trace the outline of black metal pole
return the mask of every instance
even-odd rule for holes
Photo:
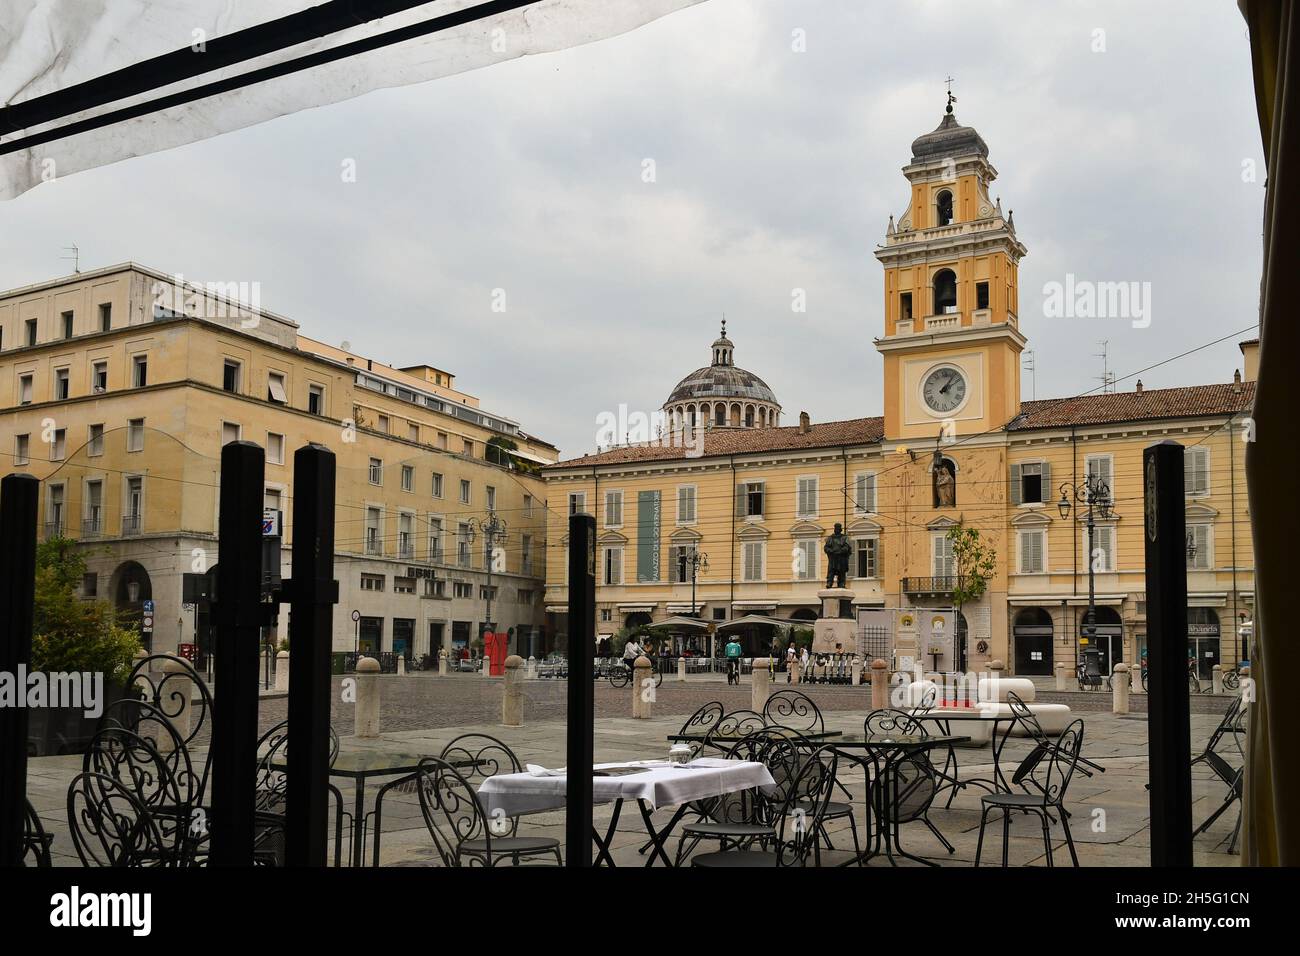
[[[214,865],[251,866],[253,862],[254,816],[258,728],[260,631],[264,613],[261,598],[262,570],[261,520],[264,496],[264,450],[252,442],[234,441],[222,447],[220,496],[218,586],[214,711],[211,743],[212,797],[210,862]]]
[[[0,671],[17,677],[19,669],[27,667],[31,659],[34,598],[35,550],[39,480],[27,474],[9,474],[0,481]],[[0,707],[0,866],[22,866],[26,802],[28,713],[26,707]]]
[[[1148,635],[1148,721],[1150,785],[1151,861],[1153,867],[1184,867],[1193,865],[1190,760],[1190,706],[1187,671],[1187,601],[1183,446],[1165,440],[1145,448],[1143,456],[1145,517],[1144,532]]]
[[[569,649],[566,816],[566,863],[568,867],[591,867],[593,807],[594,711],[593,655],[595,623],[595,517],[579,513],[569,517],[568,592]]]
[[[332,613],[338,598],[338,585],[334,577],[336,456],[322,445],[310,444],[294,452],[294,478],[292,566],[290,586],[290,691],[288,707],[288,745],[293,763],[286,781],[286,863],[291,866],[326,866],[331,692]]]

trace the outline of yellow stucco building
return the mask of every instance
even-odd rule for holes
[[[337,454],[336,569],[341,598],[334,617],[334,649],[423,654],[467,643],[480,633],[492,598],[491,620],[523,654],[540,645],[545,554],[544,484],[536,469],[558,457],[555,448],[457,388],[451,372],[429,366],[392,367],[301,335],[295,322],[259,307],[257,289],[235,283],[198,285],[130,262],[0,293],[0,447],[10,468],[41,478],[41,531],[81,541],[89,563],[82,594],[108,598],[139,622],[153,608],[152,648],[163,651],[205,640],[209,619],[208,601],[186,591],[186,575],[210,570],[220,558],[216,538],[221,446],[232,439],[250,440],[266,448],[265,508],[283,513],[283,566],[286,576],[292,550],[293,452],[308,442],[322,443]],[[479,524],[494,512],[506,527],[490,553]],[[280,615],[279,631],[287,633],[287,606]]]
[[[826,574],[823,543],[838,522],[853,542],[849,581],[860,622],[858,652],[874,656],[893,641],[906,610],[915,621],[927,668],[980,670],[996,657],[1018,674],[1050,674],[1058,661],[1073,668],[1082,649],[1099,648],[1106,667],[1142,656],[1146,638],[1140,474],[1143,447],[1168,438],[1187,446],[1189,632],[1202,672],[1243,655],[1240,624],[1253,616],[1253,568],[1242,440],[1250,438],[1255,343],[1241,343],[1247,375],[1225,384],[1093,394],[1056,400],[1022,401],[1018,265],[1027,252],[1009,212],[988,191],[997,174],[980,134],[957,123],[950,106],[940,125],[912,143],[906,209],[890,222],[875,255],[885,270],[883,324],[875,344],[883,359],[882,417],[781,426],[779,402],[759,377],[734,366],[735,345],[725,331],[712,347],[711,365],[688,375],[664,403],[665,434],[654,443],[617,447],[546,467],[549,542],[564,541],[567,514],[587,510],[598,520],[597,633],[609,634],[630,625],[693,617],[743,635],[751,653],[764,652],[781,623],[814,620]],[[974,528],[996,552],[996,570],[983,597],[952,615],[953,558],[948,530],[957,523]],[[544,599],[551,627],[566,632],[566,566],[552,561]],[[1085,505],[1072,497],[1091,477],[1107,483],[1109,496],[1094,501],[1094,541],[1089,548]],[[678,645],[708,652],[709,632],[682,622]],[[1085,632],[1089,565],[1094,569],[1096,620]],[[931,620],[945,616],[956,624],[946,635],[928,630]],[[1063,484],[1071,509],[1059,508]]]

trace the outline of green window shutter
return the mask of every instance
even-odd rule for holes
[[[1012,463],[1010,473],[1011,495],[1011,503],[1015,505],[1023,504],[1022,467],[1020,463]]]

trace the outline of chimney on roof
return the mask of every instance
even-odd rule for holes
[[[809,413],[801,410],[799,418],[799,434],[808,434],[811,430],[811,423]]]
[[[1141,380],[1136,381],[1136,394],[1142,394],[1143,390],[1143,385]]]
[[[1239,343],[1239,347],[1243,355],[1243,377],[1245,381],[1253,381],[1257,379],[1260,345],[1259,339],[1253,339]]]
[[[1242,380],[1241,371],[1239,370],[1234,370],[1233,389],[1234,394],[1240,394],[1242,390]]]

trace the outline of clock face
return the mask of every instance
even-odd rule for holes
[[[935,413],[949,413],[961,405],[965,400],[967,389],[966,379],[958,369],[945,365],[930,372],[924,381],[922,392],[926,405]]]

